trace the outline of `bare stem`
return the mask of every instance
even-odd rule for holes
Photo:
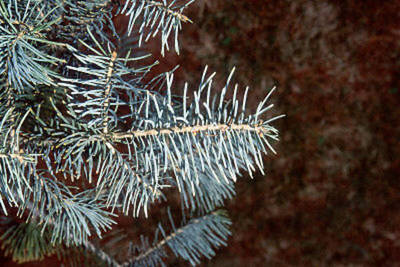
[[[106,135],[108,132],[108,125],[107,127],[108,119],[107,113],[106,113],[110,103],[110,97],[111,85],[111,80],[114,64],[117,57],[117,52],[113,50],[108,69],[106,77],[106,88],[104,92],[104,97],[105,99],[103,108],[104,116],[105,117],[103,123],[104,126],[103,131]]]
[[[264,134],[270,131],[260,126],[254,126],[247,124],[229,124],[231,125],[223,124],[217,124],[215,125],[202,125],[179,127],[174,127],[166,129],[154,129],[142,131],[143,130],[137,130],[131,131],[127,133],[116,133],[112,135],[113,140],[118,140],[126,138],[133,138],[150,136],[161,135],[166,135],[176,133],[195,133],[207,131],[224,131],[228,130],[239,131],[252,131],[258,133],[262,133]]]

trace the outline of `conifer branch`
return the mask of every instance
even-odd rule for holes
[[[81,244],[87,251],[92,253],[111,266],[115,267],[119,267],[120,265],[118,262],[109,255],[99,248],[94,245],[93,243],[88,240],[87,240]],[[31,218],[34,222],[35,220],[42,221],[43,216],[30,200],[25,203],[25,204],[28,209],[31,213]],[[54,220],[50,218],[46,223],[49,225],[53,226],[57,223]],[[70,236],[73,240],[75,238],[71,232]],[[51,245],[54,246],[54,244]],[[43,235],[43,230],[42,233]]]
[[[225,242],[230,234],[228,227],[231,223],[229,219],[226,216],[226,212],[222,210],[217,210],[197,218],[192,219],[180,228],[175,228],[175,224],[168,209],[168,215],[171,225],[172,231],[168,236],[160,223],[154,240],[158,239],[157,233],[162,233],[163,239],[147,248],[143,244],[140,254],[134,257],[135,258],[122,264],[122,266],[155,266],[154,262],[161,262],[161,258],[156,261],[152,260],[152,255],[165,255],[164,248],[167,245],[175,255],[178,255],[189,261],[192,266],[193,266],[199,263],[199,257],[204,256],[209,257],[214,255],[213,245],[216,246],[225,245]]]
[[[159,31],[161,34],[161,52],[164,56],[165,49],[169,50],[168,39],[173,29],[174,31],[175,50],[179,55],[178,33],[182,26],[181,23],[192,22],[188,17],[183,14],[183,10],[192,3],[195,1],[193,0],[186,0],[184,4],[180,6],[175,6],[177,0],[170,1],[169,5],[166,1],[161,2],[150,0],[127,0],[119,13],[129,16],[128,30],[127,35],[130,36],[137,21],[139,21],[140,16],[144,19],[140,22],[138,33],[140,34],[139,41],[139,47],[143,41],[147,41],[150,38],[156,36]]]
[[[156,266],[164,264],[167,246],[176,255],[196,266],[202,256],[209,258],[215,254],[214,248],[224,245],[230,233],[228,227],[230,222],[225,213],[213,211],[235,195],[234,184],[243,169],[251,175],[257,169],[263,172],[263,155],[273,152],[272,142],[278,140],[278,131],[270,124],[281,116],[265,119],[260,117],[274,106],[266,105],[274,89],[269,92],[252,114],[248,114],[246,106],[247,88],[241,101],[238,97],[238,86],[234,86],[233,97],[225,99],[233,71],[222,90],[212,93],[212,80],[215,73],[208,76],[206,67],[192,98],[187,97],[189,85],[185,85],[182,96],[173,95],[173,70],[148,81],[145,76],[154,65],[141,61],[148,56],[131,55],[137,51],[131,50],[121,59],[119,33],[112,22],[115,15],[122,14],[129,17],[127,35],[137,37],[139,46],[159,33],[161,37],[161,54],[169,49],[171,33],[174,37],[175,51],[179,53],[178,35],[183,23],[192,22],[183,12],[194,0],[128,0],[121,3],[111,0],[61,1],[0,0],[0,189],[1,193],[0,205],[5,215],[9,206],[19,209],[16,216],[37,222],[52,244],[79,245],[106,264],[114,266]],[[184,213],[207,214],[181,224],[181,228],[176,228],[169,210],[170,225],[168,232],[159,224],[152,245],[144,239],[133,259],[121,264],[104,250],[87,239],[94,232],[98,238],[114,224],[114,209],[127,215],[132,207],[134,218],[144,213],[147,219],[151,205],[166,198],[164,188],[177,189]],[[46,253],[50,250],[33,250],[27,253],[7,236],[11,250],[30,259],[35,259],[34,253]],[[33,235],[26,240],[40,240]],[[25,230],[32,226],[21,225]]]

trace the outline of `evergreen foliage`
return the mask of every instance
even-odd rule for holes
[[[192,21],[182,13],[193,1],[171,1],[129,0],[125,1],[97,0],[80,1],[66,0],[0,0],[0,186],[1,194],[0,203],[4,218],[18,217],[18,221],[3,223],[2,230],[8,227],[1,238],[2,248],[17,262],[36,260],[55,253],[64,255],[70,248],[92,255],[88,262],[113,266],[165,266],[169,251],[195,265],[204,257],[211,258],[218,247],[227,243],[230,222],[225,211],[219,209],[226,200],[234,196],[234,184],[242,169],[251,174],[257,169],[263,172],[263,155],[269,150],[275,153],[270,142],[278,139],[278,132],[270,123],[282,116],[261,120],[262,115],[274,106],[266,104],[273,90],[259,104],[255,114],[246,114],[247,88],[240,103],[238,85],[234,86],[233,98],[225,99],[234,70],[229,76],[226,85],[221,92],[213,91],[212,84],[214,74],[208,75],[206,67],[197,90],[191,94],[187,83],[181,95],[174,95],[173,70],[150,79],[146,78],[155,64],[145,65],[143,56],[136,50],[152,37],[160,36],[162,54],[168,51],[171,41],[178,53],[178,34],[183,23]],[[98,240],[118,222],[117,216],[148,217],[152,207],[161,202],[169,202],[166,193],[175,190],[180,195],[183,220],[178,228],[168,210],[170,226],[165,228],[159,223],[152,244],[145,238],[131,250],[127,249],[126,258],[121,259],[102,249],[111,246],[88,238],[95,234]],[[128,15],[127,36],[119,36],[112,20],[116,15]],[[138,47],[126,48],[121,41],[129,36],[138,37]],[[117,246],[122,233],[118,233],[112,240],[113,246]]]

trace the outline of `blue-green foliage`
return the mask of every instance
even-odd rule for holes
[[[175,0],[170,1],[164,0],[160,1],[146,0],[126,0],[120,13],[129,16],[128,32],[128,36],[134,33],[139,35],[139,46],[144,41],[146,41],[160,33],[161,37],[161,52],[163,56],[165,53],[165,49],[169,50],[168,38],[173,30],[174,40],[174,46],[175,50],[179,55],[178,35],[179,31],[182,27],[182,22],[191,22],[191,20],[183,14],[183,10],[189,6],[194,0],[181,1]],[[138,28],[136,32],[133,32],[134,28]]]
[[[193,265],[199,264],[202,256],[209,258],[215,254],[215,248],[227,243],[230,222],[225,212],[218,209],[234,195],[234,184],[243,170],[252,175],[257,169],[263,173],[263,155],[272,150],[271,140],[278,140],[278,132],[270,123],[282,116],[261,120],[262,115],[274,106],[267,105],[272,89],[259,104],[254,114],[247,114],[246,103],[248,88],[241,94],[237,85],[231,86],[233,70],[221,91],[212,87],[214,73],[210,75],[205,67],[198,88],[192,91],[187,83],[181,91],[174,87],[173,71],[162,74],[149,81],[147,77],[156,63],[149,64],[137,48],[151,37],[160,36],[162,54],[169,49],[170,34],[174,35],[175,51],[179,51],[178,34],[183,22],[192,22],[182,12],[194,1],[176,1],[128,0],[123,2],[108,0],[75,1],[69,0],[0,0],[0,207],[5,216],[21,216],[27,223],[9,229],[3,237],[3,244],[16,260],[39,259],[57,250],[47,247],[31,250],[28,246],[39,232],[46,235],[49,246],[80,246],[108,265],[125,266],[163,266],[168,255],[166,248]],[[160,224],[151,245],[145,237],[130,258],[114,259],[112,254],[93,245],[88,239],[94,232],[99,239],[117,223],[117,215],[149,216],[152,207],[161,201],[168,201],[166,194],[175,190],[179,193],[183,212],[198,215],[176,227],[170,213],[170,231]],[[123,42],[112,21],[113,15],[128,15],[126,36],[138,36],[138,46],[133,49],[121,46]],[[9,237],[23,233],[29,236],[16,247]],[[230,89],[234,93],[230,99],[224,98]],[[10,207],[15,207],[18,212],[10,212]]]
[[[230,233],[228,227],[231,223],[227,216],[226,211],[218,210],[211,213],[198,217],[192,218],[187,222],[183,221],[181,227],[177,228],[169,210],[168,213],[171,231],[169,234],[160,222],[151,246],[147,238],[142,238],[142,244],[136,248],[138,255],[128,262],[123,265],[128,266],[155,266],[164,265],[162,258],[166,256],[165,248],[168,247],[176,255],[190,262],[192,266],[200,263],[200,257],[204,256],[209,259],[216,254],[213,247],[217,247],[222,245],[226,245],[226,238]]]

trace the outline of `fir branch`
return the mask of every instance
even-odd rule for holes
[[[0,14],[4,20],[4,25],[0,27],[0,40],[1,42],[0,49],[5,65],[3,70],[0,69],[0,73],[6,73],[9,85],[19,93],[26,92],[33,89],[35,84],[43,84],[54,85],[54,79],[60,76],[43,64],[56,64],[64,60],[52,56],[42,50],[42,48],[37,48],[34,44],[41,43],[59,44],[57,43],[48,41],[41,33],[46,31],[51,26],[59,21],[59,18],[52,21],[46,22],[42,19],[38,19],[34,12],[27,12],[31,8],[35,9],[39,4],[37,1],[32,7],[29,2],[19,11],[17,1],[13,1],[13,3],[9,3],[8,10],[4,5],[0,5]],[[9,9],[12,5],[13,10]],[[22,20],[18,19],[22,17]]]
[[[133,121],[130,131],[110,133],[109,137],[113,143],[119,143],[131,147],[134,153],[128,154],[138,162],[137,151],[140,151],[140,157],[150,159],[145,162],[144,168],[152,172],[157,172],[160,165],[164,165],[163,172],[170,171],[174,173],[177,186],[186,204],[188,195],[204,195],[210,188],[214,188],[211,181],[205,182],[200,181],[200,176],[206,181],[205,173],[212,175],[215,184],[221,183],[222,177],[225,186],[235,181],[240,168],[246,169],[250,174],[255,170],[253,166],[257,165],[261,172],[263,168],[261,153],[267,153],[266,147],[275,153],[268,139],[277,140],[277,131],[269,123],[283,116],[278,116],[265,121],[259,120],[259,116],[274,106],[272,104],[264,107],[273,90],[266,97],[260,104],[254,115],[244,116],[245,105],[243,104],[241,113],[239,115],[236,86],[231,106],[223,100],[233,73],[229,76],[228,81],[221,94],[219,99],[210,100],[211,92],[212,75],[207,79],[205,69],[198,91],[194,93],[193,103],[186,104],[186,86],[183,98],[183,106],[175,105],[171,92],[173,76],[168,74],[167,81],[167,96],[159,96],[148,92],[139,105],[131,105]],[[220,196],[213,194],[214,198],[205,202],[211,207],[221,200]],[[206,90],[206,98],[202,106],[200,98]],[[201,208],[204,202],[197,202],[197,208]],[[210,187],[203,187],[206,183]]]
[[[55,252],[60,248],[55,247],[52,236],[47,233],[44,235],[43,226],[41,231],[38,231],[40,235],[39,240],[47,239],[45,244],[45,252],[36,253],[35,258],[30,258],[24,257],[22,258],[15,254],[19,251],[14,247],[7,247],[6,253],[13,251],[14,257],[18,257],[15,259],[23,260],[23,262],[28,261],[42,259],[44,254],[48,255]],[[97,247],[92,243],[88,240],[87,240],[81,244],[86,251],[90,252],[98,257],[103,261],[111,266],[119,267],[120,265],[117,261],[98,247]],[[32,221],[39,221],[39,224],[33,229],[35,230],[39,227],[43,216],[39,210],[35,206],[32,202],[28,201],[24,204],[30,210],[30,217]],[[50,218],[46,223],[54,227],[56,223],[56,221]],[[14,230],[10,228],[0,239],[4,239],[7,238],[8,234]],[[73,239],[75,238],[73,233],[70,233],[69,238]],[[60,242],[62,247],[63,243],[64,245],[65,240]],[[17,241],[20,242],[21,238],[16,238]],[[7,242],[2,245],[3,250]],[[26,253],[26,247],[23,251],[23,253]],[[28,235],[24,235],[24,237],[31,237]],[[33,223],[25,224],[29,226],[32,224]],[[37,249],[37,245],[32,247]],[[38,242],[33,242],[36,244]]]
[[[160,2],[151,0],[127,0],[124,5],[120,13],[129,16],[128,30],[127,35],[130,36],[137,21],[141,18],[138,33],[140,34],[139,41],[139,47],[142,43],[142,41],[148,41],[150,37],[154,37],[159,32],[161,32],[161,52],[163,56],[165,53],[165,49],[169,50],[168,39],[172,30],[176,31],[174,35],[175,50],[179,55],[178,33],[181,28],[181,22],[192,22],[188,17],[183,14],[183,10],[195,1],[193,0],[187,0],[184,4],[179,7],[175,6],[176,0],[172,0],[167,5],[167,1]]]
[[[199,263],[200,256],[204,256],[209,258],[215,254],[213,246],[217,247],[226,244],[225,242],[230,234],[228,227],[231,223],[229,219],[226,216],[226,211],[218,210],[197,218],[192,219],[185,225],[180,228],[175,228],[173,220],[169,211],[168,213],[173,231],[168,235],[166,234],[164,229],[160,223],[156,232],[155,241],[158,239],[157,235],[161,232],[163,239],[148,248],[141,248],[142,252],[134,258],[134,259],[123,264],[123,266],[155,266],[154,262],[159,262],[152,259],[153,255],[165,255],[164,247],[168,246],[176,256],[180,256],[184,259],[189,261],[193,266]]]
[[[149,204],[154,202],[158,199],[163,196],[161,189],[168,187],[167,185],[157,184],[161,182],[156,179],[152,182],[145,180],[145,177],[141,177],[135,170],[134,166],[130,165],[129,161],[125,159],[121,153],[116,150],[115,149],[109,161],[113,166],[104,171],[101,171],[98,177],[97,186],[99,192],[103,187],[107,188],[108,195],[106,203],[107,207],[112,206],[113,209],[122,203],[122,212],[127,215],[131,206],[133,206],[133,216],[138,217],[142,208],[146,218],[148,215],[148,208]],[[102,166],[107,166],[107,164],[102,163]],[[122,196],[122,201],[120,201],[120,196]],[[124,192],[123,188],[125,189],[125,194]]]
[[[163,263],[167,246],[175,255],[183,257],[193,265],[199,263],[201,256],[212,257],[215,247],[225,244],[229,231],[227,227],[230,223],[224,214],[212,211],[235,194],[234,183],[244,168],[251,175],[257,168],[263,173],[263,155],[274,151],[271,141],[278,140],[278,131],[270,124],[282,115],[262,120],[261,116],[274,106],[266,104],[274,90],[273,88],[252,114],[248,114],[246,107],[247,88],[240,105],[235,85],[232,99],[224,99],[234,71],[229,76],[225,87],[212,99],[211,94],[213,74],[207,77],[206,68],[192,100],[188,103],[187,84],[181,97],[173,95],[173,72],[158,76],[149,82],[144,77],[154,64],[140,66],[129,62],[139,62],[147,56],[131,56],[131,49],[124,58],[119,57],[122,53],[112,40],[120,38],[112,22],[114,1],[106,0],[74,1],[70,0],[39,1],[23,0],[0,0],[0,204],[7,214],[6,204],[18,208],[18,215],[39,223],[48,234],[51,244],[80,245],[107,264],[116,266],[135,265],[155,266]],[[190,221],[177,230],[169,212],[171,231],[168,235],[160,223],[151,247],[145,240],[133,261],[120,264],[108,254],[87,240],[94,231],[98,238],[114,224],[114,208],[126,214],[132,209],[135,218],[143,211],[147,218],[150,204],[164,198],[163,188],[176,187],[179,191],[183,211],[191,208],[191,212],[210,213]],[[160,33],[162,54],[169,49],[169,37],[174,31],[175,49],[179,54],[178,34],[182,24],[191,21],[182,11],[194,1],[128,0],[117,8],[117,14],[129,15],[128,36],[135,30],[139,38],[139,45]],[[87,179],[89,186],[83,180],[80,187],[67,186],[62,177],[69,179],[75,183],[77,179]]]
[[[106,207],[112,206],[113,209],[123,203],[122,207],[124,214],[128,213],[130,204],[134,207],[134,216],[138,216],[142,208],[147,218],[148,205],[163,196],[161,189],[167,186],[162,184],[160,179],[149,181],[140,175],[150,176],[138,167],[132,166],[118,150],[112,144],[109,140],[103,138],[102,134],[98,135],[91,135],[91,132],[83,132],[80,134],[76,133],[71,136],[67,136],[52,142],[52,149],[48,149],[42,156],[43,160],[50,157],[57,159],[66,159],[66,161],[58,160],[55,168],[49,164],[49,168],[56,173],[62,173],[67,178],[73,178],[73,176],[79,176],[87,178],[91,183],[93,174],[97,178],[96,187],[97,192],[104,194],[103,190],[106,190],[107,196]],[[122,200],[119,198],[124,194]],[[73,155],[74,160],[70,159]],[[126,191],[122,190],[125,187]],[[85,152],[93,151],[89,153]]]
[[[11,255],[12,260],[18,263],[25,263],[31,261],[38,261],[42,260],[47,256],[54,255],[57,251],[61,251],[64,249],[59,247],[54,247],[49,241],[49,235],[42,236],[39,227],[34,223],[22,223],[20,224],[14,225],[8,228],[0,238],[1,242],[1,247],[4,251],[5,256]]]
[[[111,228],[111,225],[116,223],[109,217],[115,215],[104,210],[105,207],[101,198],[97,200],[93,199],[93,190],[87,190],[77,194],[72,194],[67,186],[59,182],[54,181],[47,178],[42,174],[32,173],[33,178],[28,181],[32,181],[31,188],[25,190],[24,195],[18,198],[19,214],[22,214],[27,208],[29,211],[28,219],[35,218],[39,220],[39,225],[42,225],[42,234],[48,226],[51,228],[51,244],[62,243],[68,245],[80,245],[85,243],[91,234],[91,226],[99,237],[101,237],[101,232]]]

